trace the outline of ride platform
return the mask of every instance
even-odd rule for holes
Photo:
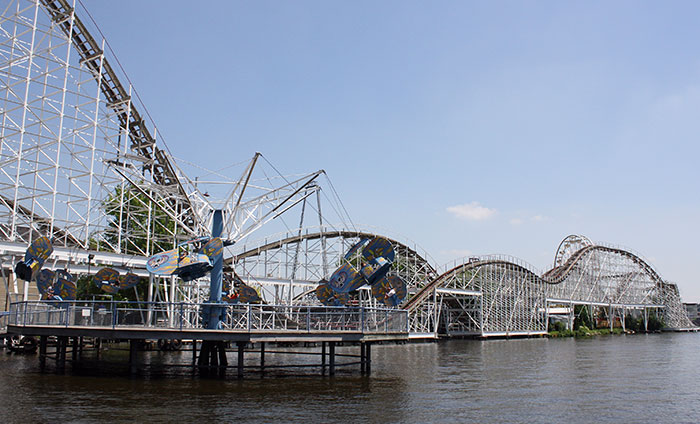
[[[139,368],[136,352],[144,340],[190,340],[193,351],[191,366],[204,375],[214,373],[223,374],[228,367],[227,347],[235,344],[239,353],[236,367],[238,377],[243,378],[245,352],[247,347],[256,346],[260,362],[259,369],[262,375],[266,370],[287,366],[265,364],[265,343],[277,344],[296,343],[321,347],[321,352],[306,355],[321,356],[321,364],[296,365],[296,367],[320,367],[323,374],[334,375],[336,366],[359,365],[362,373],[369,373],[371,369],[371,344],[379,342],[407,342],[409,338],[407,311],[384,308],[351,308],[343,307],[231,304],[201,304],[146,302],[82,301],[42,301],[38,302],[18,302],[11,304],[7,328],[8,334],[39,337],[40,365],[44,369],[47,356],[56,359],[56,370],[64,370],[68,351],[73,352],[70,359],[74,364],[80,361],[84,339],[103,340],[127,340],[130,346],[129,367],[133,374]],[[210,313],[212,308],[217,308],[222,318],[220,329],[207,329],[199,327],[203,311]],[[359,360],[342,364],[336,362],[335,347],[339,344],[360,346],[359,355],[345,354],[340,356],[355,358]],[[47,353],[49,337],[56,340],[53,356]]]

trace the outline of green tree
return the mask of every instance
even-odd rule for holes
[[[136,291],[133,289],[121,290],[113,294],[109,294],[101,290],[94,282],[94,275],[85,275],[77,279],[76,283],[77,289],[77,293],[76,298],[79,300],[84,300],[103,299],[110,296],[112,300],[119,301],[145,301],[147,298],[148,282],[148,278],[141,278],[139,282],[135,287]]]
[[[121,253],[126,254],[141,255],[152,254],[172,249],[183,236],[177,237],[175,221],[159,206],[143,193],[130,185],[117,186],[112,194],[106,197],[101,204],[104,213],[109,219],[107,227],[101,238],[91,238],[90,249],[101,251],[113,251],[112,246],[117,247],[121,240]],[[77,289],[77,299],[84,300],[90,300],[97,297],[111,296],[113,300],[122,301],[136,301],[138,292],[138,300],[144,301],[147,297],[148,279],[142,278],[135,287],[136,291],[132,289],[120,291],[114,294],[107,294],[94,284],[93,275],[86,275],[79,278],[76,283]],[[96,266],[95,272],[100,267]]]
[[[117,246],[121,240],[121,253],[140,255],[151,254],[171,249],[175,246],[177,241],[175,221],[157,204],[136,188],[129,186],[122,187],[118,186],[111,195],[104,199],[101,205],[105,213],[109,218],[108,228],[104,235],[104,240],[112,246]]]
[[[575,305],[574,308],[575,319],[574,322],[574,330],[578,330],[582,325],[590,329],[595,327],[593,319],[589,311],[589,307],[586,305]]]
[[[625,317],[625,326],[627,330],[631,330],[637,333],[644,332],[644,321],[643,317],[639,316],[634,317],[631,313],[627,313]]]
[[[665,327],[665,324],[663,320],[663,317],[659,316],[657,312],[653,312],[648,315],[648,323],[647,328],[649,332],[655,331],[659,331]]]

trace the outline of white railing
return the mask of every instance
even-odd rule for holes
[[[11,303],[6,324],[16,326],[56,326],[78,328],[108,328],[115,329],[156,328],[180,330],[202,329],[202,308],[215,308],[222,312],[221,330],[252,332],[355,332],[375,334],[408,333],[408,311],[383,308],[270,305],[232,304],[210,304],[147,302],[89,301],[29,301]]]

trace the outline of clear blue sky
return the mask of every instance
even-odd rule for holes
[[[507,253],[547,269],[562,238],[574,232],[596,240],[632,247],[648,258],[664,278],[678,283],[685,301],[700,301],[699,252],[698,139],[700,124],[699,2],[579,2],[245,1],[84,1],[115,51],[174,154],[216,169],[251,157],[256,150],[264,153],[282,172],[295,173],[325,168],[355,222],[385,227],[416,241],[442,263],[469,254]]]

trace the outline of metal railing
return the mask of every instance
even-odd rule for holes
[[[54,326],[123,329],[152,328],[181,330],[202,329],[202,308],[219,308],[223,317],[221,329],[239,332],[281,331],[300,332],[356,332],[372,334],[408,333],[408,312],[403,310],[380,308],[359,308],[316,306],[265,305],[241,304],[207,304],[151,302],[102,301],[24,301],[12,303],[6,321],[8,325],[21,326]]]

